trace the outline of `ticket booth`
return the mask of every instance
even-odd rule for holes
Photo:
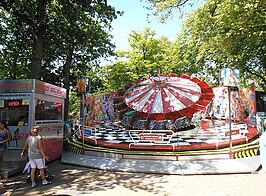
[[[34,79],[23,79],[21,80],[0,80],[0,119],[6,122],[12,136],[12,140],[8,143],[8,149],[22,149],[26,139],[28,137],[30,130],[33,126],[40,126],[40,132],[45,142],[45,151],[50,161],[58,158],[61,156],[63,149],[63,140],[64,118],[64,101],[66,97],[66,89]]]

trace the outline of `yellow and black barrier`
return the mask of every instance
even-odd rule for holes
[[[85,143],[83,148],[82,143],[73,136],[74,137],[67,138],[67,142],[65,144],[65,149],[78,154],[84,154],[84,151],[97,151],[113,153],[122,154],[127,154],[127,155],[131,154],[154,155],[175,156],[180,157],[178,156],[183,156],[216,155],[229,153],[230,150],[229,147],[225,148],[218,149],[202,150],[192,151],[194,150],[187,151],[173,152],[169,152],[159,151],[161,152],[153,151],[135,151],[119,149],[97,146],[93,146]],[[255,140],[251,142],[235,146],[234,146],[232,151],[233,153],[233,158],[235,159],[249,157],[258,155],[259,144],[258,139]]]
[[[258,155],[259,147],[259,138],[256,139],[249,143],[237,146],[234,147],[233,152],[233,158],[236,159],[249,157],[256,156]]]
[[[65,149],[74,153],[79,154],[83,154],[83,150],[81,146],[80,148],[80,146],[75,144],[68,140],[67,139],[67,144],[66,142],[64,146],[65,148]]]
[[[242,151],[234,152],[234,158],[236,159],[249,157],[258,155],[258,148],[256,147],[257,148],[247,149]]]

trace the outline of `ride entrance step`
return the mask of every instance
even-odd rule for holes
[[[64,151],[61,159],[61,163],[81,166],[106,170],[112,171],[127,172],[153,173],[164,174],[188,175],[219,174],[228,174],[247,173],[251,174],[259,165],[259,157],[252,157],[246,158],[242,160],[236,159],[217,159],[195,160],[178,160],[180,161],[172,160],[144,159],[125,159],[109,158],[97,156],[93,156],[77,154],[68,151]]]

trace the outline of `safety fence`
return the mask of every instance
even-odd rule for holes
[[[65,150],[71,151],[71,152],[79,154],[84,154],[84,151],[92,151],[105,152],[126,155],[145,155],[166,156],[177,156],[175,157],[195,156],[210,155],[229,154],[230,150],[229,147],[221,149],[215,150],[214,149],[210,150],[199,150],[195,151],[191,150],[189,151],[175,152],[169,152],[159,151],[161,152],[153,151],[140,151],[124,150],[104,147],[94,146],[88,144],[84,144],[84,148],[81,142],[79,141],[73,136],[66,139],[66,141],[64,145]],[[233,146],[232,150],[233,156],[231,157],[235,159],[249,157],[258,155],[259,143],[259,139],[257,139],[249,143],[235,146]]]

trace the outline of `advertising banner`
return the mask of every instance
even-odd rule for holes
[[[56,97],[65,98],[66,98],[66,89],[56,86],[51,84],[36,80],[35,83],[35,87],[34,92],[42,94],[44,94]]]
[[[114,93],[108,93],[106,94],[99,95],[91,96],[93,95],[88,95],[86,98],[84,111],[85,117],[85,125],[88,126],[99,123],[107,122],[114,119],[114,114],[113,99],[115,95]],[[82,106],[82,102],[81,100],[81,104]]]
[[[255,121],[256,111],[256,105],[255,90],[253,84],[251,87],[243,89],[239,89],[238,91],[234,91],[230,92],[231,96],[231,116],[232,120],[240,121],[244,121],[249,124],[252,125],[256,125],[256,119]],[[212,110],[211,114],[215,117],[219,119],[229,119],[229,107],[228,92],[228,88],[226,87],[214,87],[213,90],[214,96]]]
[[[15,92],[24,93],[28,93],[26,92],[32,93],[33,89],[33,80],[29,79],[25,79],[21,80],[0,80],[0,93],[17,93]]]
[[[223,68],[221,72],[221,76],[222,86],[230,86],[234,87],[239,86],[239,70],[237,69]]]

